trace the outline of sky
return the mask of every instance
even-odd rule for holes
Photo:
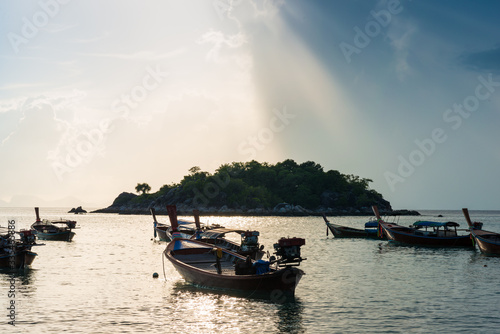
[[[166,184],[178,183],[194,165],[212,174],[221,164],[254,160],[274,164],[289,158],[299,163],[313,161],[328,169],[373,180],[369,187],[381,193],[394,209],[456,209],[489,210],[500,209],[499,149],[500,61],[499,21],[500,3],[493,1],[382,0],[378,1],[206,0],[96,1],[61,0],[1,1],[0,7],[0,206],[78,206],[107,207],[122,191],[135,192],[136,183],[148,183],[154,192]]]

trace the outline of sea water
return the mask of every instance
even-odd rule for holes
[[[300,266],[306,273],[297,287],[295,301],[265,300],[200,289],[188,285],[162,255],[166,243],[153,240],[153,219],[146,215],[90,214],[74,215],[61,208],[40,208],[42,219],[76,219],[78,228],[72,242],[54,241],[37,241],[46,245],[32,248],[38,255],[29,270],[13,273],[6,271],[0,272],[0,327],[0,333],[308,333],[497,333],[500,327],[500,258],[485,256],[475,249],[440,249],[394,245],[386,241],[362,239],[338,239],[326,234],[326,225],[321,217],[201,217],[203,222],[227,227],[260,231],[260,241],[271,254],[275,242],[281,237],[300,237],[306,239],[306,245],[302,247],[302,256],[307,258]],[[7,226],[9,220],[14,221],[18,229],[27,228],[36,220],[33,208],[0,208],[0,226]],[[399,224],[408,225],[419,219],[457,222],[465,229],[466,224],[461,211],[421,211],[422,217],[399,217]],[[472,220],[484,222],[484,229],[500,232],[500,212],[471,211]],[[361,228],[370,217],[329,217],[330,222]],[[14,321],[11,318],[11,305],[15,305]],[[167,217],[160,216],[158,221],[167,222]]]

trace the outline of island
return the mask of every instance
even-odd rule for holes
[[[138,183],[135,189],[138,194],[127,192],[120,193],[109,207],[93,211],[99,213],[140,214],[150,214],[150,208],[154,208],[158,214],[166,214],[166,204],[175,204],[180,215],[191,215],[194,209],[198,209],[202,215],[271,215],[298,216],[319,215],[323,214],[340,216],[353,215],[372,215],[371,206],[376,204],[382,214],[403,215],[419,215],[417,211],[403,210],[393,210],[389,202],[378,192],[369,188],[369,184],[373,180],[349,174],[343,174],[336,170],[325,171],[321,165],[311,161],[298,164],[294,160],[288,159],[275,164],[261,163],[254,160],[247,162],[236,162],[221,165],[214,173],[203,171],[197,166],[191,168],[188,174],[178,183],[162,186],[156,193],[149,193],[151,187],[146,183]]]

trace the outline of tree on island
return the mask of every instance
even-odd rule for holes
[[[136,187],[135,188],[136,192],[142,192],[141,196],[142,195],[143,195],[151,190],[151,187],[146,183],[138,183]]]

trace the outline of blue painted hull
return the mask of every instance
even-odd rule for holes
[[[67,231],[52,233],[45,233],[34,230],[33,231],[33,232],[36,236],[38,239],[43,240],[64,241],[71,241],[75,233],[71,231]]]

